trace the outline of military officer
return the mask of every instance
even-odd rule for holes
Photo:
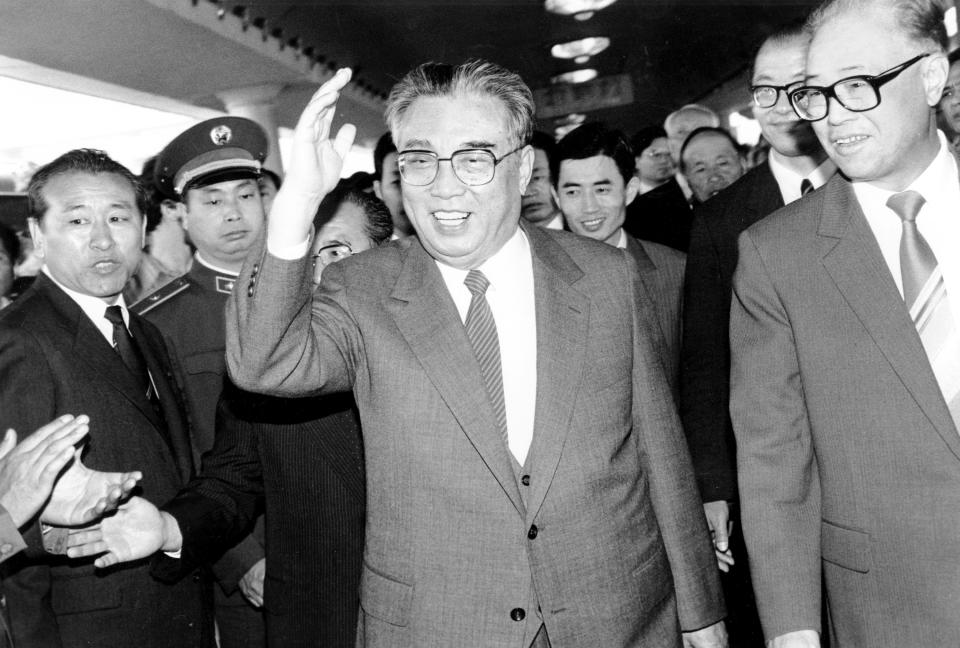
[[[188,272],[137,303],[133,309],[158,327],[171,349],[178,377],[187,400],[195,462],[213,446],[217,404],[225,385],[225,348],[224,307],[245,257],[263,228],[264,213],[258,181],[269,144],[263,129],[253,121],[237,117],[219,117],[195,125],[171,141],[158,156],[154,182],[176,205],[183,226],[196,249],[194,262]],[[254,532],[212,566],[218,581],[216,614],[222,648],[264,646],[264,631],[261,613],[252,606],[261,606],[265,566],[260,522]]]

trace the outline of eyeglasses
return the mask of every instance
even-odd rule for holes
[[[488,184],[493,180],[496,166],[506,158],[525,147],[520,146],[498,158],[488,149],[465,149],[456,151],[447,158],[439,158],[436,153],[422,150],[409,150],[398,153],[398,165],[402,180],[411,186],[425,186],[431,184],[436,178],[441,161],[450,161],[455,177],[468,186],[478,186]]]
[[[343,260],[354,253],[350,245],[345,243],[332,243],[319,248],[317,252],[312,257],[315,264],[318,260],[325,266],[335,262]]]
[[[876,108],[881,102],[879,88],[891,81],[909,67],[932,53],[924,53],[874,76],[864,75],[853,76],[842,79],[829,86],[803,86],[789,92],[790,102],[799,118],[809,121],[819,121],[827,116],[829,109],[829,99],[833,98],[845,109],[854,112],[864,112]]]
[[[776,105],[782,91],[786,96],[789,92],[789,88],[797,85],[797,81],[788,85],[777,86],[771,85],[755,85],[750,87],[753,99],[757,107],[762,108],[771,108]]]
[[[665,161],[670,159],[670,152],[667,150],[657,150],[649,148],[642,152],[642,156],[655,160],[660,161]]]

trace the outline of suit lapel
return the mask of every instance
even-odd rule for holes
[[[754,172],[753,180],[749,186],[749,193],[742,202],[740,209],[735,209],[734,213],[739,214],[739,220],[737,233],[741,232],[764,217],[784,206],[783,198],[775,178],[770,170],[769,163],[763,163]]]
[[[935,377],[928,363],[922,343],[849,182],[837,175],[824,188],[822,203],[823,207],[819,231],[824,247],[823,264],[845,299],[916,402],[956,456],[960,459],[960,441]]]
[[[148,407],[139,406],[153,423],[170,448],[182,478],[185,484],[194,474],[192,447],[182,415],[183,409],[181,396],[175,384],[169,365],[166,349],[159,334],[148,328],[139,317],[131,313],[130,320],[131,334],[137,342],[144,356],[165,420],[161,420],[147,400]]]
[[[525,227],[533,257],[537,339],[537,396],[534,433],[528,463],[532,463],[531,489],[527,503],[528,521],[534,518],[542,504],[556,471],[570,426],[573,410],[586,361],[590,300],[572,286],[583,276],[583,272],[555,241],[535,227]]]
[[[418,242],[413,242],[407,249],[406,256],[387,308],[392,314],[398,328],[430,380],[476,450],[521,515],[525,512],[508,449],[503,442],[489,401],[484,392],[479,367],[452,299],[434,262]]]

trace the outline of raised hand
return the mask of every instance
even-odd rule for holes
[[[88,433],[88,418],[84,416],[75,417],[66,414],[40,428],[18,445],[16,432],[8,428],[0,446],[0,504],[7,510],[17,527],[22,526],[36,514],[50,495],[57,478],[61,471],[74,456],[74,445]]]
[[[349,68],[342,68],[317,90],[303,111],[294,130],[291,159],[282,185],[274,201],[268,221],[268,237],[272,245],[283,247],[299,244],[305,240],[315,213],[323,197],[336,186],[347,154],[352,146],[357,129],[349,123],[342,126],[334,139],[329,138],[340,92],[350,80],[352,72]]]
[[[80,458],[82,449],[76,449],[74,453],[74,460],[56,482],[48,503],[41,513],[40,519],[45,523],[58,526],[75,526],[88,523],[115,509],[122,500],[129,496],[143,475],[139,471],[125,472],[108,472],[94,471],[84,466]]]
[[[152,503],[140,497],[133,497],[118,508],[115,514],[106,517],[98,524],[90,528],[71,530],[68,542],[67,555],[72,558],[85,557],[102,554],[94,563],[96,567],[102,568],[147,557],[161,550],[175,551],[180,549],[181,537],[176,521],[168,514],[160,512]]]

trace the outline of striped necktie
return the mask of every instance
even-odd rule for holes
[[[902,231],[899,251],[904,298],[958,431],[960,431],[960,335],[954,321],[941,269],[931,248],[917,228],[916,219],[925,201],[924,197],[916,191],[907,191],[892,195],[886,203],[902,220]]]
[[[495,320],[484,294],[491,283],[480,270],[470,270],[464,281],[472,296],[465,322],[466,333],[479,363],[484,384],[494,411],[498,426],[505,442],[509,448],[499,341]]]

